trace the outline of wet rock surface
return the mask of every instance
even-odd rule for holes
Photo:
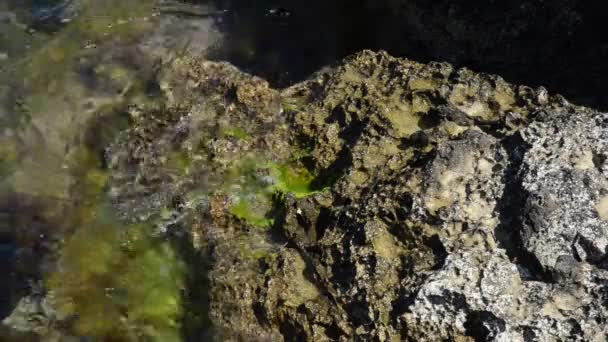
[[[569,104],[562,96],[549,96],[545,89],[511,85],[496,76],[475,73],[443,63],[422,64],[364,50],[330,70],[313,75],[309,80],[282,90],[273,90],[264,80],[244,74],[227,64],[182,57],[165,67],[157,80],[168,104],[162,113],[141,113],[134,124],[106,151],[112,173],[111,191],[115,207],[131,221],[164,211],[165,220],[158,227],[167,234],[188,234],[205,260],[209,261],[209,318],[214,330],[205,332],[224,340],[346,341],[350,340],[475,341],[600,340],[605,338],[608,225],[606,170],[606,114]],[[304,166],[315,176],[306,194],[280,190],[273,195],[272,206],[260,209],[272,221],[268,228],[261,228],[246,215],[236,215],[232,209],[249,182],[277,182],[266,167],[256,167],[232,179],[234,167],[247,158]],[[176,165],[176,153],[186,153],[186,159]],[[249,197],[253,212],[261,197]]]

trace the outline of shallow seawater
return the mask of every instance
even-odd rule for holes
[[[191,278],[186,267],[192,258],[180,239],[167,237],[158,226],[158,219],[140,220],[118,217],[108,196],[108,174],[105,150],[130,123],[128,107],[155,108],[159,106],[158,92],[149,86],[161,63],[185,52],[204,53],[221,36],[215,27],[217,12],[208,6],[169,1],[143,0],[10,0],[0,3],[0,322],[0,340],[27,341],[31,340],[58,341],[80,338],[90,338],[101,341],[181,341],[194,332],[199,335],[206,329],[203,315],[183,308],[196,305],[186,302],[185,289]]]

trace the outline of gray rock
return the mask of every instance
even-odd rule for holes
[[[543,267],[553,270],[558,259],[563,256],[590,263],[602,269],[606,269],[606,250],[608,243],[608,223],[606,215],[606,201],[607,187],[605,161],[608,150],[608,133],[606,129],[607,115],[602,113],[555,116],[544,122],[535,122],[521,132],[525,142],[530,145],[522,165],[522,189],[526,194],[523,223],[522,242],[526,249],[538,258]]]

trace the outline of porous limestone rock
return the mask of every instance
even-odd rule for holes
[[[110,158],[116,159],[115,181],[129,170],[133,181],[152,176],[154,190],[142,183],[138,188],[148,196],[130,192],[135,183],[115,183],[116,205],[126,215],[143,211],[151,213],[192,189],[200,171],[208,175],[226,174],[235,160],[249,153],[276,161],[297,160],[316,174],[310,194],[301,197],[288,192],[276,196],[273,226],[265,232],[230,213],[231,193],[216,182],[214,191],[177,210],[182,217],[174,222],[195,236],[210,263],[210,318],[216,335],[226,340],[389,341],[490,341],[603,340],[608,332],[605,325],[608,278],[606,252],[608,241],[608,200],[606,186],[606,115],[570,104],[559,95],[549,95],[545,89],[511,85],[496,76],[475,73],[443,63],[421,64],[366,50],[304,82],[276,92],[263,81],[224,64],[179,58],[161,75],[160,84],[171,108],[180,105],[180,112],[170,120],[155,116],[156,124],[144,118],[111,149]],[[193,140],[207,143],[188,173],[171,180],[162,163],[169,150],[189,149]],[[247,132],[245,141],[219,132],[235,124]],[[150,138],[137,139],[133,133],[155,126]],[[135,150],[121,148],[138,141],[142,152],[134,163]]]

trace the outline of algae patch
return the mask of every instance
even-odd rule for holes
[[[47,275],[47,285],[60,318],[73,333],[98,340],[125,341],[181,341],[182,295],[185,286],[186,266],[169,241],[155,235],[152,222],[129,224],[122,221],[116,216],[115,210],[106,203],[105,196],[109,176],[105,170],[96,146],[83,146],[75,150],[69,164],[69,171],[75,179],[74,190],[78,197],[66,217],[66,223],[74,232],[63,240],[54,272]],[[106,134],[98,131],[94,141]]]
[[[274,186],[274,189],[282,193],[291,193],[297,198],[302,198],[310,195],[316,192],[312,187],[312,183],[314,179],[313,175],[306,169],[302,167],[295,167],[287,165],[271,164],[270,167],[271,172],[277,181]]]
[[[302,198],[317,192],[312,185],[314,177],[308,170],[300,166],[262,161],[254,159],[248,159],[239,163],[232,170],[226,182],[228,190],[232,197],[233,204],[230,208],[230,212],[237,217],[257,227],[265,228],[270,226],[275,222],[271,216],[277,197],[287,194],[291,194],[298,198]]]
[[[9,175],[13,170],[15,166],[18,161],[18,153],[16,144],[9,141],[4,142],[0,141],[0,180]]]
[[[78,220],[82,227],[78,230],[65,242],[58,264],[58,269],[48,278],[48,285],[54,297],[58,311],[64,316],[75,318],[73,329],[79,334],[105,340],[131,341],[143,339],[154,341],[178,341],[181,313],[181,292],[183,288],[185,267],[172,248],[166,241],[150,236],[150,226],[145,224],[127,225],[120,223],[107,208],[95,204],[90,207],[85,207],[80,210]]]
[[[268,205],[263,205],[261,211],[255,209],[259,209],[251,202],[258,200],[263,203],[261,204],[266,204],[267,198],[263,198],[259,199],[242,197],[237,200],[236,203],[231,206],[230,211],[234,216],[247,222],[254,226],[263,228],[271,226],[275,221],[271,218],[266,218],[266,211],[269,211]]]
[[[245,140],[249,138],[251,138],[250,137],[249,133],[245,130],[241,128],[237,127],[232,127],[234,128],[229,128],[224,130],[224,134],[227,136],[233,137],[241,140]]]

